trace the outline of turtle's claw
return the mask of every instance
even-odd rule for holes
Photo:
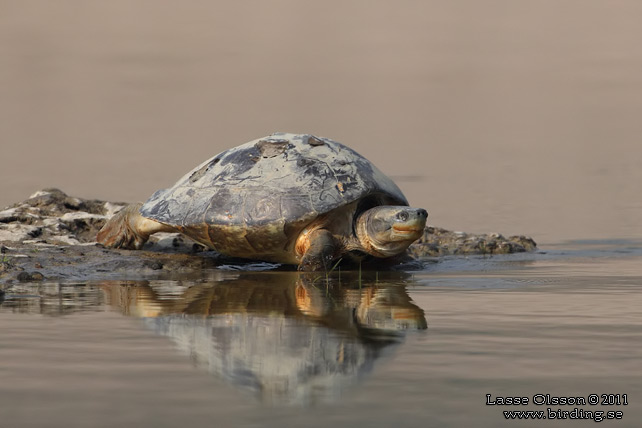
[[[304,272],[320,271],[324,271],[324,264],[320,258],[309,257],[305,257],[298,266],[298,270]]]

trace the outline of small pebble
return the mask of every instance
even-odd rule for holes
[[[20,272],[17,276],[18,281],[25,282],[30,281],[31,279],[31,275],[27,272],[23,272]]]
[[[163,269],[163,263],[159,261],[149,261],[143,264],[145,265],[145,266],[153,270],[158,270]]]

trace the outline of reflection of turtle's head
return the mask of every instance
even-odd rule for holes
[[[379,257],[389,257],[400,254],[413,242],[423,235],[428,214],[425,209],[402,206],[377,206],[364,212],[358,217],[355,225],[357,236],[366,253]]]

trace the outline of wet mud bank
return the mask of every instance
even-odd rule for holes
[[[106,249],[95,241],[96,234],[109,218],[128,203],[83,199],[70,196],[57,189],[46,189],[37,192],[27,199],[12,205],[0,211],[0,283],[27,282],[50,280],[62,280],[184,278],[200,275],[203,269],[227,268],[250,269],[278,268],[278,265],[256,263],[224,257],[181,235],[175,234],[155,234],[141,251]],[[411,265],[415,269],[446,256],[485,254],[506,254],[533,251],[537,245],[530,237],[522,236],[505,237],[500,234],[474,234],[450,231],[432,226],[427,226],[423,237],[410,247],[409,254],[419,262]]]

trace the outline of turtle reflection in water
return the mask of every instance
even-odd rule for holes
[[[427,324],[423,310],[413,303],[402,284],[363,280],[361,287],[340,287],[335,284],[326,289],[326,280],[314,282],[309,276],[285,272],[271,274],[241,273],[234,278],[212,283],[196,283],[179,294],[180,288],[164,289],[167,283],[143,285],[121,285],[117,282],[104,284],[109,300],[130,315],[145,317],[145,324],[158,333],[170,337],[184,354],[191,356],[196,364],[231,383],[250,391],[266,403],[305,405],[339,398],[344,390],[372,370],[374,361],[400,344],[409,330],[426,330]]]
[[[223,255],[297,265],[304,271],[329,270],[335,261],[342,259],[360,260],[365,257],[389,258],[403,254],[410,244],[423,235],[428,214],[424,208],[410,208],[404,195],[394,182],[363,157],[350,148],[329,139],[306,135],[278,133],[225,151],[201,164],[184,176],[171,188],[158,191],[146,203],[130,205],[114,216],[98,234],[97,241],[109,247],[140,249],[152,233],[160,232],[180,232]]]

